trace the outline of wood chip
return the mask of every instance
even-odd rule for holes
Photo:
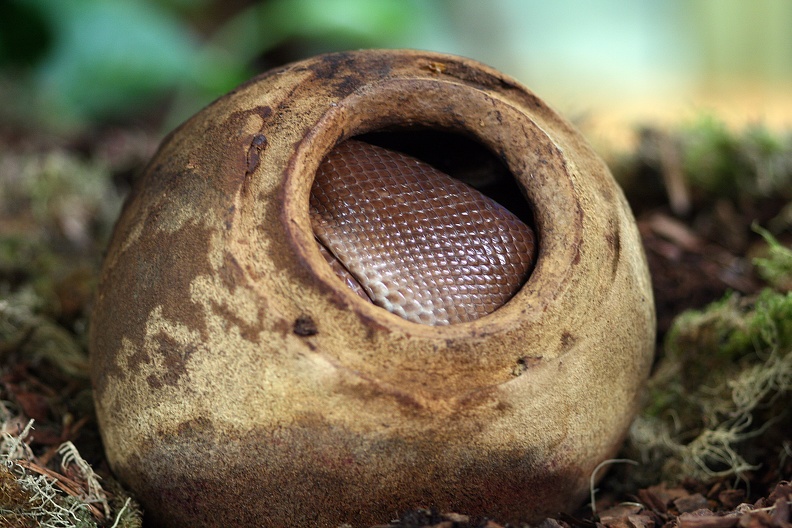
[[[685,497],[681,497],[673,501],[674,505],[679,513],[687,513],[696,511],[708,507],[708,500],[700,493],[696,493]]]
[[[789,500],[785,498],[780,498],[775,501],[774,512],[772,518],[773,523],[777,526],[790,526],[790,521],[791,509]]]
[[[647,515],[629,515],[627,518],[630,528],[655,528],[655,522],[652,518]]]
[[[705,244],[699,236],[684,223],[667,215],[660,213],[656,213],[649,218],[649,224],[654,232],[658,235],[678,245],[687,251],[694,252],[700,252]]]
[[[737,526],[741,518],[735,515],[721,516],[716,515],[708,510],[700,510],[699,512],[689,513],[684,513],[678,517],[678,524],[679,528],[731,528]]]
[[[744,501],[746,494],[744,489],[728,489],[718,492],[718,499],[725,509],[732,510]]]
[[[608,524],[608,520],[625,518],[630,515],[639,514],[643,509],[642,505],[637,503],[622,503],[614,506],[603,511],[599,514],[600,520],[603,524]]]
[[[661,499],[657,492],[659,487],[652,487],[654,488],[643,489],[639,490],[638,495],[639,500],[649,509],[661,513],[667,513],[667,504],[665,500]]]

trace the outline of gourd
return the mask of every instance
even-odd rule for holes
[[[363,526],[387,522],[405,510],[426,505],[511,522],[532,521],[577,507],[589,490],[589,476],[600,462],[615,455],[630,423],[651,364],[656,333],[649,275],[637,230],[626,200],[604,164],[575,129],[519,83],[473,60],[421,51],[371,50],[326,55],[291,64],[256,77],[208,106],[170,134],[139,178],[115,228],[102,271],[91,326],[92,375],[97,413],[108,461],[116,475],[136,493],[153,522],[162,526]],[[518,293],[491,314],[463,323],[435,327],[408,321],[362,299],[338,278],[320,253],[309,217],[309,196],[316,171],[327,154],[343,141],[374,134],[411,144],[473,146],[506,168],[507,182],[521,193],[538,241],[536,264]]]

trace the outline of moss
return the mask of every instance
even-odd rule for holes
[[[41,152],[20,150],[10,150],[0,147],[0,258],[0,297],[18,291],[20,285],[32,287],[47,307],[57,312],[61,299],[57,292],[59,284],[77,269],[98,269],[101,252],[119,212],[122,198],[112,179],[107,163],[98,157],[88,158],[66,150],[56,149]]]
[[[766,288],[748,298],[731,292],[702,310],[691,310],[678,315],[666,337],[663,356],[649,384],[648,404],[632,426],[628,451],[644,463],[643,474],[637,477],[639,482],[654,482],[658,474],[672,482],[686,476],[704,479],[728,476],[742,477],[769,461],[781,460],[788,447],[788,439],[783,432],[769,434],[790,419],[789,394],[792,389],[792,293],[781,289]],[[767,231],[754,226],[768,243],[768,255],[755,261],[758,272],[777,288],[792,279],[792,251],[784,247]]]
[[[671,481],[690,476],[706,480],[713,477],[740,476],[758,467],[771,451],[777,458],[784,450],[783,442],[768,446],[763,432],[789,418],[788,395],[792,388],[792,294],[765,289],[752,299],[730,294],[701,311],[688,311],[678,317],[666,338],[665,355],[650,382],[649,402],[632,427],[629,450],[643,461],[647,481],[653,481],[659,471],[664,479]]]
[[[6,465],[0,465],[0,527],[31,527],[35,526],[33,519],[27,518],[20,513],[27,505],[34,501],[33,493],[23,488],[16,476],[12,473]]]
[[[117,495],[111,503],[112,511],[115,512],[114,524],[115,528],[141,528],[143,515],[140,506],[134,501],[125,492]]]
[[[34,311],[43,303],[31,290],[23,290],[0,301],[0,355],[13,353],[15,357],[34,363],[46,361],[55,366],[58,370],[74,378],[88,380],[88,355],[75,336],[49,318],[37,315]]]
[[[768,230],[762,228],[755,224],[752,228],[763,237],[768,246],[766,257],[758,257],[754,259],[754,264],[757,268],[758,274],[776,289],[781,290],[788,291],[792,290],[792,249],[783,246],[778,241]]]
[[[733,132],[722,122],[709,116],[705,116],[679,131],[679,142],[683,168],[691,184],[713,195],[737,198],[743,193],[756,197],[784,193],[788,194],[792,186],[792,137],[782,137],[759,125],[749,127],[740,132]]]
[[[27,443],[33,424],[32,420],[16,437],[5,432],[0,443],[0,526],[56,528],[60,527],[95,528],[102,526],[112,526],[116,528],[139,528],[143,525],[141,511],[124,490],[112,480],[110,485],[114,496],[110,500],[98,477],[70,441],[65,443],[57,450],[61,458],[59,471],[42,466]],[[67,474],[71,482],[76,484],[77,488],[65,493],[56,480]],[[17,418],[10,415],[7,409],[1,407],[6,419],[2,426],[3,431],[9,429],[8,422]]]
[[[614,175],[624,188],[632,206],[637,212],[670,205],[674,213],[680,215],[710,214],[714,202],[732,203],[740,211],[752,208],[762,201],[771,202],[788,201],[792,199],[792,132],[778,133],[758,123],[740,130],[735,130],[712,116],[704,115],[689,124],[669,130],[649,126],[638,129],[636,147],[627,152],[612,152],[606,157]],[[777,232],[792,225],[792,203],[774,219],[761,218]],[[759,212],[764,214],[776,208],[772,207]]]

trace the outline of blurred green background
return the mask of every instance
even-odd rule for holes
[[[1,0],[0,5],[0,122],[9,126],[71,132],[102,123],[147,123],[165,132],[215,98],[251,76],[279,64],[322,52],[365,47],[410,47],[461,54],[488,63],[523,82],[567,116],[576,119],[586,118],[610,131],[637,121],[668,121],[709,110],[728,122],[762,121],[774,127],[787,127],[792,116],[792,2],[785,0],[597,0],[487,0],[35,0]]]

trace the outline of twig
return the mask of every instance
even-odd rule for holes
[[[128,497],[120,511],[119,511],[115,520],[111,528],[117,528],[118,525],[124,512],[130,504],[131,498]]]
[[[52,480],[52,484],[68,495],[80,500],[82,496],[80,484],[72,479],[52,470],[29,461],[23,460],[19,460],[14,462],[24,468]],[[85,505],[93,516],[97,519],[101,521],[104,517],[103,513],[93,504],[85,502]]]
[[[622,463],[628,463],[634,465],[639,465],[639,462],[629,459],[610,459],[602,462],[595,467],[590,477],[590,495],[592,514],[596,516],[595,494],[597,490],[595,488],[596,476],[599,470],[609,464]]]

